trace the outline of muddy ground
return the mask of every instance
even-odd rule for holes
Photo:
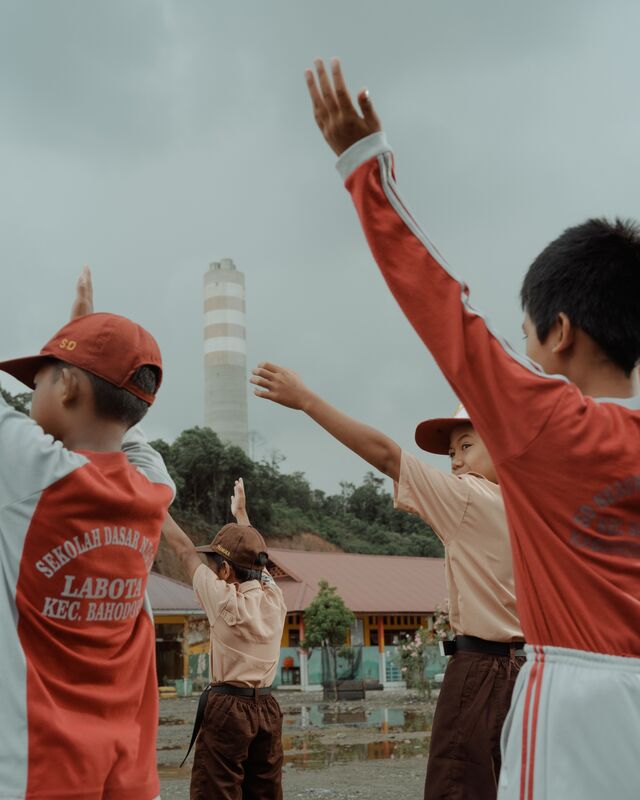
[[[323,703],[321,693],[281,692],[276,695],[284,713],[283,732],[285,763],[283,775],[284,795],[286,799],[386,800],[400,796],[408,800],[422,798],[426,760],[435,700],[421,700],[413,693],[385,691],[369,692],[365,701]],[[198,698],[162,699],[160,706],[160,725],[158,743],[158,758],[163,800],[188,800],[191,757],[183,769],[178,768],[189,742]]]

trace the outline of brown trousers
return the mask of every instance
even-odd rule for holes
[[[256,698],[217,694],[210,692],[201,730],[197,739],[190,788],[190,800],[282,800],[281,774],[283,760],[282,739],[282,713],[275,697],[267,695]]]
[[[510,705],[515,679],[526,658],[522,657],[495,656],[481,653],[456,652],[448,663],[438,699],[433,722],[424,797],[428,800],[496,800],[501,762],[500,737],[503,724]]]

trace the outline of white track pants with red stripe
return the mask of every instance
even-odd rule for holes
[[[502,767],[499,784],[498,800],[638,800],[640,796],[640,659],[604,655],[557,647],[527,646],[527,661],[518,676],[509,713],[502,732]]]

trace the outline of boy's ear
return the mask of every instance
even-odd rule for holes
[[[76,371],[67,367],[63,367],[60,373],[59,379],[60,383],[61,399],[64,406],[70,406],[77,402],[81,390],[79,376]]]
[[[574,345],[575,341],[575,328],[568,317],[564,312],[560,312],[553,329],[550,333],[553,343],[552,352],[558,354],[564,353]]]
[[[229,578],[230,574],[230,566],[228,562],[224,561],[223,562],[219,569],[217,574],[220,579],[225,581]]]
[[[225,566],[227,570],[225,578],[228,582],[232,583],[237,582],[237,578],[234,567],[231,563],[225,561]]]

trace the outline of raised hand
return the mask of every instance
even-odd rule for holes
[[[91,272],[89,266],[84,266],[78,279],[76,286],[76,295],[72,306],[70,319],[72,320],[85,315],[93,313],[93,289]]]
[[[234,482],[234,493],[231,499],[231,511],[238,524],[243,525],[248,525],[250,524],[247,512],[246,511],[246,499],[243,480],[244,479],[240,478]]]
[[[254,394],[259,397],[269,399],[284,406],[297,410],[304,410],[306,405],[312,394],[296,373],[286,368],[267,362],[262,362],[252,372],[251,383],[262,388],[254,390]]]
[[[312,102],[315,119],[326,141],[336,154],[340,155],[352,145],[361,139],[381,130],[381,124],[372,104],[367,90],[362,90],[358,95],[358,103],[362,116],[358,112],[354,106],[342,74],[339,60],[334,58],[331,62],[332,81],[328,76],[324,63],[320,58],[314,61],[317,72],[317,81],[313,70],[309,69],[305,71],[306,82]]]
[[[379,431],[348,416],[332,406],[321,397],[309,390],[294,371],[266,362],[253,369],[251,382],[262,388],[254,391],[257,396],[268,399],[292,409],[301,410],[338,440],[377,469],[397,481],[400,473],[401,449],[394,441]]]

